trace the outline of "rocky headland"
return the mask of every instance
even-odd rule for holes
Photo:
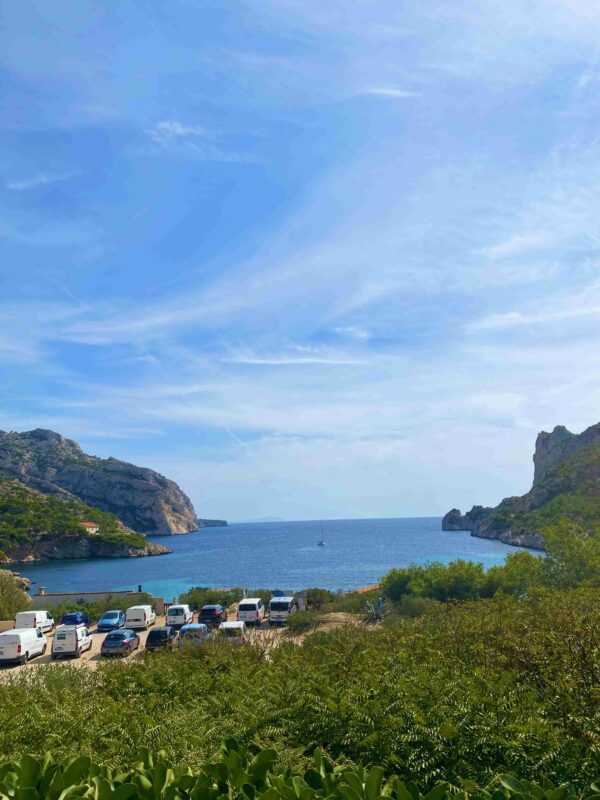
[[[0,432],[0,476],[15,479],[39,492],[55,495],[67,500],[75,498],[116,516],[129,528],[146,535],[168,535],[188,533],[198,529],[197,516],[190,500],[175,483],[154,471],[112,458],[104,459],[84,453],[78,443],[50,430],[37,429],[24,433]]]
[[[532,488],[525,495],[506,498],[496,507],[475,506],[464,515],[457,509],[450,510],[442,519],[442,529],[446,531],[470,531],[473,536],[498,540],[508,544],[540,549],[544,548],[544,529],[562,520],[583,526],[600,525],[600,422],[579,434],[573,434],[563,426],[557,426],[551,433],[541,432],[537,437],[534,455],[534,476]]]

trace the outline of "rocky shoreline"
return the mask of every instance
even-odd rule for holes
[[[597,501],[600,478],[600,422],[577,434],[573,434],[563,426],[556,426],[552,432],[538,433],[533,459],[535,472],[532,487],[525,495],[506,498],[496,507],[473,506],[465,515],[455,507],[442,518],[442,531],[470,531],[472,536],[500,541],[507,544],[539,550],[544,550],[543,527],[555,524],[560,519],[579,525],[592,525],[595,519],[600,520],[600,508]]]
[[[32,541],[12,547],[9,552],[5,552],[4,564],[9,564],[51,560],[73,559],[108,558],[133,558],[164,555],[173,552],[168,548],[162,545],[149,542],[142,548],[122,542],[116,542],[105,539],[101,536],[90,536],[86,534],[67,535],[54,533],[40,533],[34,535]]]

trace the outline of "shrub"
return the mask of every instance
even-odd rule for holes
[[[181,603],[189,604],[193,610],[199,610],[205,605],[219,604],[227,607],[240,600],[243,595],[243,590],[239,588],[225,589],[216,589],[204,587],[194,587],[187,592],[181,595],[179,599]]]
[[[326,589],[314,587],[305,590],[308,606],[315,608],[320,608],[323,604],[331,601],[335,596],[333,593]]]
[[[28,609],[31,604],[31,601],[27,594],[20,588],[11,572],[4,570],[0,570],[0,620],[11,620],[19,612]]]
[[[287,618],[286,625],[286,632],[292,635],[299,635],[307,632],[315,628],[318,623],[322,618],[322,614],[314,610],[298,611]]]

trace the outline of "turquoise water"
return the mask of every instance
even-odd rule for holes
[[[480,561],[487,567],[502,563],[507,553],[516,549],[501,543],[475,538],[464,532],[441,532],[441,518],[338,520],[323,521],[324,547],[319,547],[320,530],[318,521],[235,524],[221,528],[206,528],[192,534],[154,539],[174,550],[170,555],[149,558],[55,561],[19,565],[15,568],[50,592],[100,591],[136,588],[138,584],[153,595],[171,598],[193,586],[300,589],[312,586],[345,590],[375,583],[392,567],[435,560],[445,562],[458,558]]]

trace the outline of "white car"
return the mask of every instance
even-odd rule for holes
[[[156,621],[156,614],[150,605],[140,605],[127,608],[125,615],[125,628],[135,630],[147,630],[149,626],[154,625]]]
[[[165,624],[176,628],[180,628],[184,625],[189,624],[193,622],[193,613],[188,605],[184,604],[175,604],[170,606],[167,611]]]
[[[273,597],[269,604],[269,624],[274,625],[278,624],[283,625],[287,620],[297,609],[297,605],[294,597],[289,596],[287,597]]]
[[[15,620],[15,629],[35,628],[39,628],[44,632],[48,632],[53,630],[55,623],[53,618],[49,611],[45,610],[30,610],[17,613]]]
[[[245,598],[240,601],[238,607],[237,620],[244,622],[248,625],[254,625],[259,626],[261,625],[265,615],[265,607],[262,598]]]
[[[220,624],[217,633],[219,638],[225,639],[236,645],[241,645],[246,643],[249,641],[247,628],[244,622],[238,621],[228,621]]]
[[[84,651],[92,649],[92,637],[88,629],[83,625],[61,625],[57,629],[53,639],[51,653],[52,659],[57,659],[63,657],[72,657],[79,658]]]
[[[42,655],[46,652],[47,644],[46,637],[40,628],[26,628],[22,629],[16,629],[0,634],[0,663],[8,663],[10,662],[24,664],[30,659],[38,655]]]

